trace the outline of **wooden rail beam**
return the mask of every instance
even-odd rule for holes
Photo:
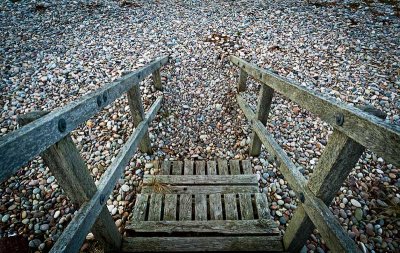
[[[70,135],[69,134],[51,146],[41,154],[45,164],[48,166],[51,172],[56,178],[58,182],[72,202],[80,206],[90,199],[94,195],[97,190],[96,186],[83,159],[81,157],[79,152],[74,144]],[[121,247],[122,237],[117,228],[107,208],[103,206],[102,210],[93,227],[92,231],[96,238],[103,246],[105,252],[115,252],[119,251]],[[46,112],[34,112],[23,115],[18,118],[18,124],[25,125],[49,113]]]
[[[156,89],[161,91],[163,90],[161,78],[160,70],[158,69],[154,71],[152,75],[152,78],[154,86]]]
[[[319,160],[314,172],[309,179],[308,186],[313,194],[320,199],[327,205],[329,205],[343,183],[350,173],[365,150],[365,148],[341,132],[335,129],[330,137],[327,145],[322,155]],[[299,207],[294,214],[283,238],[285,249],[290,252],[299,252],[306,242],[315,227],[304,211],[302,206]],[[375,115],[382,118],[385,118],[381,112],[376,112]]]
[[[325,96],[320,93],[307,89],[293,82],[281,77],[270,71],[262,69],[239,58],[234,56],[230,56],[230,60],[236,65],[247,72],[249,75],[278,92],[307,110],[315,114],[336,129],[377,154],[382,157],[388,162],[396,166],[400,166],[400,157],[399,153],[400,147],[400,127],[386,122],[357,108],[350,106],[331,97]]]
[[[273,89],[267,86],[261,84],[261,88],[259,93],[257,109],[256,114],[256,118],[265,125],[266,125],[274,93]],[[261,145],[262,145],[260,140],[253,130],[249,152],[250,156],[257,156],[260,154],[261,150]]]
[[[166,56],[157,59],[146,66],[131,73],[114,82],[110,83],[95,91],[59,109],[54,111],[27,125],[0,138],[0,182],[2,182],[16,172],[22,166],[52,145],[60,140],[73,130],[80,124],[94,115],[130,89],[156,70],[168,62],[168,57]]]
[[[244,92],[246,89],[246,84],[248,75],[247,72],[241,69],[240,71],[239,78],[237,85],[237,91],[240,92]]]
[[[78,252],[87,234],[101,212],[119,177],[120,178],[127,164],[131,158],[148,128],[148,124],[153,120],[157,112],[161,106],[162,97],[159,97],[153,104],[143,121],[139,124],[134,132],[122,148],[112,163],[105,172],[101,178],[97,190],[89,202],[85,203],[81,208],[56,242],[50,252],[54,253],[59,252]]]

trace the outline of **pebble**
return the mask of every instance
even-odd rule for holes
[[[47,178],[47,183],[50,184],[54,182],[55,178],[54,176],[49,176],[51,177]]]
[[[129,190],[129,186],[125,184],[126,185],[123,185],[121,186],[121,190],[124,192],[128,192]]]
[[[352,199],[350,201],[353,206],[358,207],[360,208],[361,206],[361,204],[357,201],[358,200]]]
[[[56,219],[60,216],[61,212],[58,210],[55,212],[53,217]]]

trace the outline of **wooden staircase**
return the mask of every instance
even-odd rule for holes
[[[265,193],[259,193],[257,176],[253,175],[250,161],[231,160],[228,164],[227,160],[210,161],[177,161],[164,161],[161,166],[162,175],[145,175],[142,193],[137,196],[131,221],[126,226],[127,235],[122,244],[122,251],[128,252],[149,251],[157,252],[196,251],[283,251],[282,239],[276,224],[270,217],[267,199]]]

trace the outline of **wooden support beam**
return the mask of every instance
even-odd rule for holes
[[[320,199],[327,205],[329,205],[343,183],[350,173],[365,150],[365,148],[341,132],[335,129],[330,137],[327,145],[308,183],[308,186],[313,194]],[[284,235],[283,240],[286,250],[290,252],[299,252],[306,242],[314,228],[314,225],[308,217],[301,205],[296,211]],[[377,112],[374,114],[379,117],[383,113]]]
[[[385,159],[389,163],[391,163],[396,166],[400,166],[400,157],[399,153],[400,147],[400,127],[386,122],[357,108],[348,105],[333,98],[305,88],[294,82],[281,77],[270,71],[262,69],[239,58],[234,56],[230,56],[230,60],[236,65],[247,72],[249,75],[283,95],[305,109],[315,114],[323,120],[338,130]]]
[[[154,71],[152,75],[152,78],[154,86],[156,89],[162,91],[163,89],[162,85],[161,78],[160,70],[158,69]]]
[[[126,92],[143,80],[150,74],[157,69],[168,62],[168,57],[161,57],[144,67],[124,76],[116,81],[105,85],[101,88],[80,98],[79,100],[72,102],[61,108],[53,111],[32,123],[22,127],[0,138],[0,183],[11,176],[22,166],[52,145],[60,140],[73,130],[80,124],[102,110],[106,106],[110,104],[116,99],[120,97]]]
[[[264,125],[258,120],[253,121],[253,128],[260,138],[267,151],[276,158],[279,169],[282,173],[290,186],[298,193],[301,194],[303,202],[301,206],[305,211],[319,231],[323,238],[325,238],[328,246],[333,252],[361,252],[353,240],[348,236],[332,213],[322,200],[316,197],[312,191],[308,188],[306,179],[304,177],[299,171],[284,151],[268,132]],[[300,210],[296,210],[297,213]]]
[[[134,85],[127,93],[128,101],[133,120],[135,127],[142,121],[143,121],[145,115],[139,87],[138,85]],[[151,140],[150,140],[148,131],[147,131],[144,136],[139,146],[140,151],[144,153],[150,154],[154,153],[153,152],[151,148]]]
[[[240,70],[239,79],[237,85],[237,91],[240,92],[244,92],[246,89],[246,84],[248,75],[246,71],[241,69]]]
[[[41,155],[44,161],[45,165],[47,165],[59,184],[73,203],[81,205],[88,201],[93,196],[97,190],[97,188],[82,157],[74,144],[70,135],[69,134],[45,150]],[[119,251],[121,246],[122,238],[107,208],[104,206],[92,229],[92,231],[96,239],[103,245],[105,252],[110,252]],[[47,114],[47,112],[34,112],[23,115],[18,118],[18,123],[21,125],[25,125]]]
[[[101,178],[98,187],[98,189],[90,200],[84,204],[82,206],[52,248],[50,252],[78,252],[87,235],[106,202],[107,198],[111,193],[117,181],[121,176],[127,164],[131,158],[148,128],[148,124],[154,119],[155,115],[161,106],[162,97],[159,97],[153,104],[145,118],[137,127],[134,132],[123,146],[118,154]]]
[[[268,86],[262,85],[259,93],[257,109],[256,114],[256,118],[265,125],[266,125],[271,105],[274,93],[274,90]],[[253,132],[251,136],[251,142],[250,146],[249,153],[252,156],[257,156],[260,154],[261,150],[261,145],[262,145],[260,140],[253,130]]]

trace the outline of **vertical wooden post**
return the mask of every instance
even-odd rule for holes
[[[152,74],[153,83],[156,89],[161,91],[162,89],[163,91],[161,79],[160,69],[156,69],[158,70],[155,70]]]
[[[355,165],[364,151],[365,148],[341,132],[335,129],[329,139],[329,141],[308,183],[310,190],[328,206]],[[293,216],[283,238],[285,249],[289,252],[299,252],[306,242],[314,228],[314,225],[309,218],[300,204]],[[379,111],[372,111],[368,108],[364,109],[364,110],[382,118],[382,113]]]
[[[48,166],[51,172],[56,178],[58,182],[71,200],[76,204],[81,205],[88,201],[93,196],[97,190],[97,188],[92,178],[84,161],[81,157],[79,152],[74,144],[70,134],[51,146],[41,154],[45,164]],[[92,231],[95,237],[103,245],[106,252],[118,252],[120,249],[122,241],[122,237],[117,228],[106,206],[104,206],[96,222],[93,226]],[[20,125],[25,125],[47,114],[47,112],[33,112],[21,116],[17,119]]]
[[[143,120],[145,116],[142,102],[140,92],[139,85],[134,85],[127,93],[128,101],[133,120],[135,126],[138,126],[141,121],[143,121]],[[151,143],[148,132],[147,130],[139,146],[139,149],[144,153],[152,154]]]
[[[261,88],[259,93],[258,102],[256,115],[256,119],[260,120],[264,125],[266,125],[274,93],[273,89],[262,83]],[[257,156],[260,154],[261,150],[261,144],[262,144],[259,138],[255,132],[254,133],[254,129],[251,136],[251,141],[249,153],[252,156]]]
[[[239,79],[237,85],[237,90],[238,92],[242,92],[246,90],[246,84],[248,75],[246,71],[242,69],[240,69]]]

